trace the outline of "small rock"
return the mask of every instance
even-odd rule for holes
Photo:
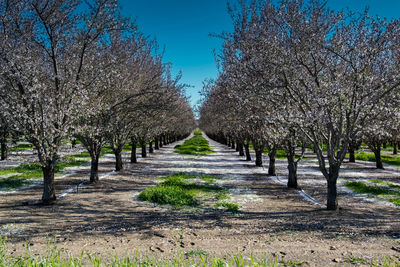
[[[193,236],[197,236],[197,234],[193,232],[193,234],[192,232]]]
[[[332,260],[333,262],[338,263],[342,263],[345,261],[341,258],[336,258]]]
[[[115,246],[112,246],[112,249],[115,249]]]
[[[335,250],[338,249],[334,246],[330,246],[330,250]]]
[[[287,253],[282,251],[278,253],[282,254],[281,255],[285,256]]]
[[[156,249],[163,253],[164,251],[165,250],[159,247],[156,247]]]
[[[397,252],[400,252],[400,247],[392,247],[391,249]]]
[[[315,253],[315,251],[313,250],[309,251],[312,253]]]
[[[196,244],[194,242],[190,242],[190,245],[194,246]]]
[[[152,246],[150,248],[151,251],[155,252],[156,250],[156,248]]]

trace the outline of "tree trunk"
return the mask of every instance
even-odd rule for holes
[[[159,138],[159,147],[162,148],[163,147],[162,136]]]
[[[264,148],[263,146],[258,144],[258,143],[253,141],[253,145],[255,152],[256,156],[256,160],[255,163],[257,167],[262,167],[263,164],[262,159],[262,155]]]
[[[137,144],[137,140],[133,139],[132,138],[131,144],[132,148],[131,149],[131,153],[130,162],[133,163],[137,163],[137,157],[136,152]]]
[[[146,142],[147,141],[143,140],[141,142],[141,154],[142,158],[146,158],[147,156],[146,146]]]
[[[355,163],[355,150],[353,146],[351,145],[349,145],[349,162]]]
[[[381,156],[381,147],[380,145],[376,147],[376,151],[375,149],[374,151],[376,162],[376,168],[379,169],[384,169]]]
[[[246,142],[245,145],[245,151],[246,157],[246,161],[251,161],[251,156],[249,146],[249,142]]]
[[[120,171],[123,170],[122,152],[122,148],[116,148],[118,149],[114,150],[115,160],[116,158],[115,169],[116,171]]]
[[[244,152],[243,141],[241,141],[238,143],[239,149],[239,156],[244,156],[245,155]]]
[[[396,141],[394,142],[393,143],[393,155],[397,155],[398,153],[398,142]]]
[[[288,172],[289,170],[288,177],[288,185],[287,183],[288,188],[296,188],[298,187],[297,178],[297,163],[295,160],[294,154],[288,153],[287,157],[288,163]]]
[[[1,160],[6,160],[8,155],[8,151],[6,150],[8,150],[6,141],[2,140],[1,143]]]
[[[240,142],[236,141],[236,152],[239,152],[239,143]]]
[[[268,174],[268,175],[275,176],[276,174],[276,168],[275,164],[276,158],[275,159],[277,149],[276,149],[275,145],[269,152],[268,155],[269,159]]]
[[[167,145],[166,135],[164,135],[163,138],[163,145]]]
[[[337,176],[336,179],[332,173],[332,178],[330,173],[330,177],[328,181],[328,185],[327,192],[328,192],[327,197],[327,209],[330,210],[337,210],[338,206],[337,197]]]
[[[153,141],[150,141],[149,144],[149,153],[153,153],[154,152],[153,147]]]
[[[154,141],[155,145],[155,150],[158,150],[159,148],[159,141],[157,136]]]
[[[99,159],[100,153],[96,155],[91,155],[91,164],[90,179],[90,183],[97,183],[99,180],[98,171]]]
[[[46,166],[44,167],[42,166],[43,175],[44,179],[44,189],[42,197],[42,202],[45,204],[49,204],[55,201],[56,200],[55,189],[54,179],[56,164],[56,158],[52,159],[54,160],[47,160],[46,162]]]

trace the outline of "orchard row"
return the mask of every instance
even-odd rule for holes
[[[324,1],[283,0],[276,4],[271,1],[255,1],[248,5],[243,0],[238,8],[230,8],[235,31],[221,35],[224,41],[219,58],[220,73],[217,79],[206,84],[203,92],[204,100],[200,110],[200,126],[210,137],[225,143],[227,138],[246,148],[252,143],[256,152],[256,164],[260,166],[262,151],[268,150],[270,161],[269,174],[274,175],[275,154],[278,148],[284,149],[287,157],[289,174],[287,186],[297,188],[297,166],[304,154],[306,146],[312,147],[317,157],[320,169],[327,182],[327,209],[337,210],[337,181],[342,163],[348,152],[354,161],[354,150],[364,141],[375,154],[378,169],[383,167],[380,158],[381,145],[389,141],[396,146],[399,139],[400,95],[400,21],[382,19],[370,16],[367,9],[362,13],[329,11]]]
[[[91,160],[90,182],[98,181],[98,166],[101,149],[108,144],[115,154],[117,171],[122,169],[122,149],[126,143],[131,143],[134,148],[139,141],[143,145],[154,142],[156,146],[187,136],[194,129],[195,123],[192,111],[184,94],[184,85],[179,82],[181,76],[173,77],[171,73],[171,65],[164,63],[156,42],[144,36],[133,22],[123,17],[119,12],[120,8],[116,0],[67,1],[9,0],[0,3],[0,104],[2,111],[0,115],[0,137],[5,158],[7,137],[12,133],[23,136],[34,145],[44,176],[43,202],[48,203],[56,199],[54,176],[60,149],[63,141],[72,137],[79,139],[90,154]]]

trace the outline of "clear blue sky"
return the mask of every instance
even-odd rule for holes
[[[135,18],[140,30],[145,34],[156,38],[161,47],[166,46],[165,61],[173,63],[174,74],[181,70],[183,74],[182,82],[194,86],[187,89],[187,95],[190,96],[192,107],[196,104],[200,97],[198,92],[202,89],[202,81],[207,78],[216,78],[217,70],[212,50],[221,48],[222,41],[218,38],[210,37],[209,33],[220,33],[233,30],[230,17],[227,11],[227,0],[120,0],[123,15]],[[334,9],[340,9],[348,7],[355,11],[362,11],[366,6],[370,6],[370,14],[390,18],[398,18],[400,14],[400,0],[328,0],[328,6]],[[237,0],[228,0],[232,3],[237,3]]]

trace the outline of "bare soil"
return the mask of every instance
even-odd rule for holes
[[[48,237],[55,237],[58,247],[68,249],[72,255],[79,256],[82,250],[100,254],[105,259],[118,255],[146,255],[159,259],[167,259],[186,252],[203,250],[214,256],[223,257],[234,254],[277,257],[286,261],[296,260],[310,266],[335,265],[352,265],[346,261],[359,258],[370,264],[388,257],[400,258],[400,208],[384,202],[354,195],[342,186],[344,180],[374,178],[399,183],[400,179],[398,169],[376,170],[368,163],[345,164],[339,183],[339,210],[335,212],[324,210],[326,184],[314,161],[303,161],[299,167],[299,183],[304,192],[313,198],[315,202],[309,201],[296,190],[287,189],[284,184],[287,171],[285,160],[277,160],[278,177],[267,177],[267,170],[253,166],[254,162],[246,162],[233,150],[213,141],[209,140],[216,153],[199,157],[179,155],[173,152],[173,144],[164,147],[135,164],[125,164],[125,170],[117,173],[112,171],[114,167],[112,155],[106,155],[100,163],[100,171],[103,176],[100,183],[93,185],[85,184],[78,186],[82,181],[89,181],[89,168],[81,169],[77,174],[56,180],[58,194],[72,187],[73,191],[52,205],[44,206],[38,203],[42,192],[41,185],[8,194],[3,194],[0,200],[0,230],[8,237],[7,244],[10,254],[19,255],[25,254],[27,241],[32,255],[44,253],[47,247]],[[180,171],[222,176],[221,185],[230,190],[233,202],[240,204],[242,213],[234,214],[220,210],[175,210],[140,201],[136,198],[140,191],[159,182],[156,178]],[[128,162],[129,155],[125,154],[124,161]]]

